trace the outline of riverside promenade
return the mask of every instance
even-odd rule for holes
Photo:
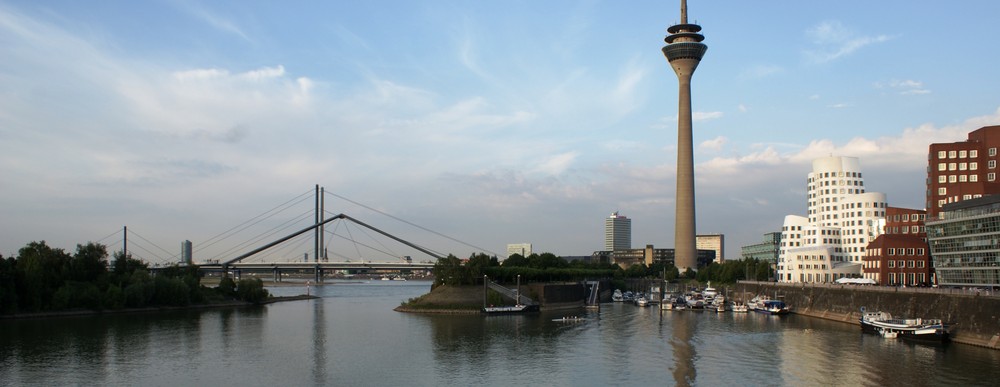
[[[1000,350],[1000,292],[980,289],[925,288],[871,286],[867,285],[813,284],[742,281],[735,285],[733,294],[764,295],[783,299],[791,308],[792,313],[859,325],[860,311],[862,307],[870,311],[884,311],[900,317],[937,318],[954,324],[951,341],[960,343]]]

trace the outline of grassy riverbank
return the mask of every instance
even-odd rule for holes
[[[483,291],[481,286],[440,285],[424,295],[411,299],[394,309],[400,312],[450,314],[479,314],[483,305]]]

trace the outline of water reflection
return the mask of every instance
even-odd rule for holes
[[[696,324],[692,317],[696,317],[694,313],[688,313],[677,316],[671,315],[669,320],[672,327],[672,334],[669,341],[674,361],[671,371],[674,380],[677,386],[689,386],[694,384],[696,379],[697,374],[695,366],[695,361],[697,354],[694,344],[692,342],[696,328]]]
[[[324,308],[325,303],[321,302],[313,302],[313,329],[312,333],[313,351],[313,366],[312,373],[314,385],[325,385],[327,381],[326,366],[327,359],[326,354],[327,350],[326,345],[326,320]]]

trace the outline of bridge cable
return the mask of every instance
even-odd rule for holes
[[[292,205],[300,203],[309,197],[306,195],[312,194],[312,189],[304,193],[299,195],[252,218],[223,232],[208,239],[200,244],[196,251],[209,247],[225,239],[234,234],[258,223],[283,211]],[[278,208],[283,210],[275,212]],[[267,215],[273,212],[275,214]]]
[[[331,192],[327,191],[324,193],[331,195],[367,209],[407,224],[450,240],[464,245],[470,247],[499,256],[500,255],[487,249],[470,244],[438,232],[413,223],[368,206]]]
[[[173,254],[152,242],[137,233],[133,230],[128,230],[128,233],[133,235],[155,247],[166,253],[171,258],[175,258],[179,257],[180,253]],[[149,252],[161,260],[165,260],[163,258],[151,252]]]
[[[305,221],[309,219],[312,210],[308,210],[294,218],[289,219],[273,228],[262,232],[250,238],[250,239],[240,243],[216,255],[225,256],[230,254],[237,250],[241,249],[258,242],[279,232],[287,229],[293,226],[298,222]]]

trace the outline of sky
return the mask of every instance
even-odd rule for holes
[[[501,254],[508,243],[532,243],[534,251],[572,257],[603,249],[603,222],[614,210],[632,219],[632,246],[673,247],[678,81],[660,52],[667,27],[680,21],[679,1],[181,1],[0,1],[0,254],[8,257],[33,240],[71,251],[81,242],[117,243],[123,225],[150,244],[177,255],[181,240],[193,241],[197,261],[248,249],[227,241],[199,251],[217,236],[321,185],[331,195],[323,202],[327,213],[344,213],[432,250],[464,256],[479,249]],[[833,155],[859,157],[868,191],[885,192],[892,207],[923,208],[928,144],[966,140],[968,131],[1000,123],[1000,50],[995,50],[1000,2],[981,0],[947,3],[925,0],[805,2],[690,1],[688,21],[701,24],[708,49],[692,80],[698,234],[725,234],[727,259],[738,258],[741,246],[760,242],[764,233],[779,231],[785,214],[806,215],[805,182],[814,159]],[[291,212],[309,217],[312,198]]]

